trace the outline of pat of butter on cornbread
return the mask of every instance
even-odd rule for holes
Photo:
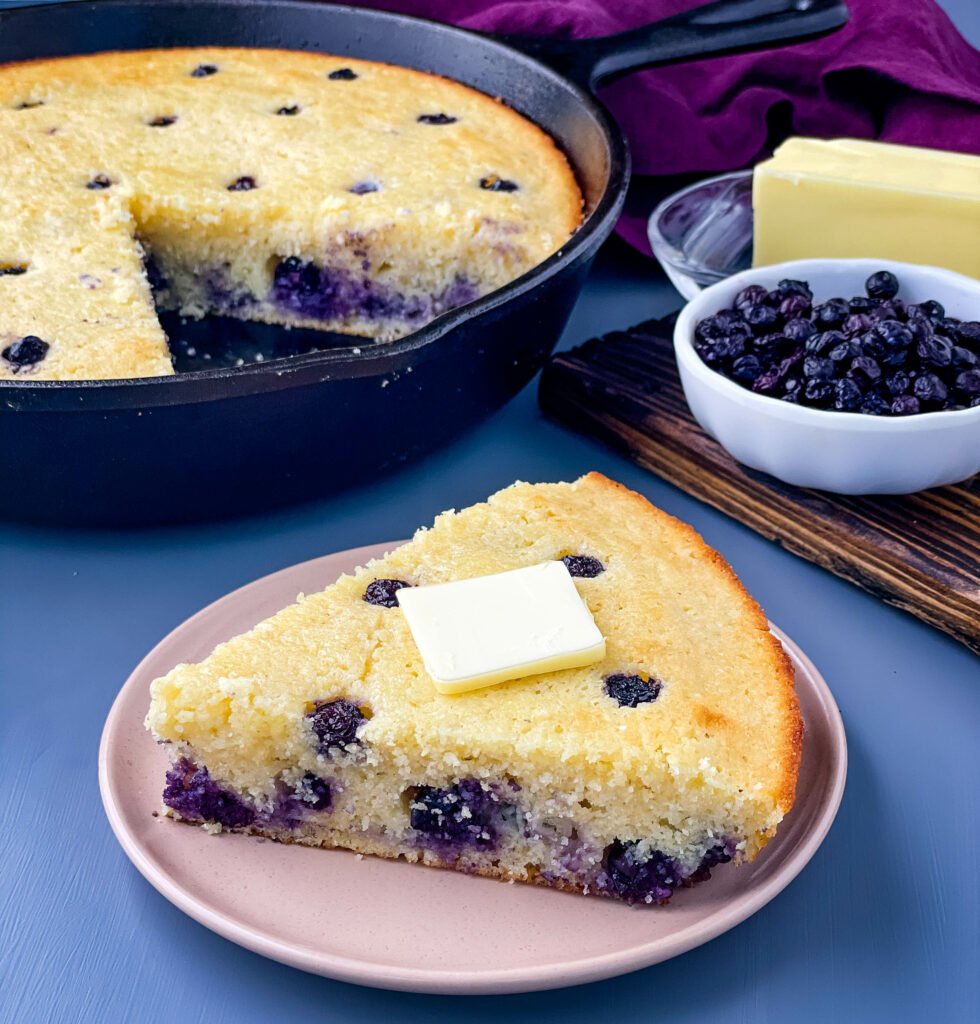
[[[403,588],[396,595],[436,689],[445,694],[460,693],[531,675],[585,666],[603,659],[606,645],[587,606],[578,593],[567,567],[558,560],[514,570],[431,586]]]
[[[753,176],[754,264],[760,266],[801,258],[824,257],[876,257],[942,267],[980,278],[980,156],[863,140],[790,138],[776,150],[772,158],[757,165]]]

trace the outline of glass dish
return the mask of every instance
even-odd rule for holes
[[[704,288],[751,266],[753,227],[752,200],[752,170],[731,173],[703,180],[670,195],[656,207],[648,221],[648,235],[652,250],[671,281],[685,299],[691,299]]]

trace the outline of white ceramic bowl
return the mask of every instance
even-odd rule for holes
[[[703,428],[739,461],[794,485],[848,494],[902,494],[963,481],[980,471],[980,407],[896,417],[822,410],[795,405],[749,391],[704,364],[693,347],[694,329],[699,321],[731,305],[737,292],[752,282],[772,289],[783,277],[808,281],[818,303],[831,297],[864,294],[864,282],[873,271],[890,269],[900,280],[899,296],[907,302],[937,299],[951,316],[967,320],[980,320],[980,281],[947,270],[878,259],[806,259],[750,269],[708,287],[683,308],[675,325],[674,346],[682,385],[692,413]]]

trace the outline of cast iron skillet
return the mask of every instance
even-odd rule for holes
[[[213,320],[185,328],[170,322],[168,333],[190,331],[191,351],[213,349],[217,363],[229,347],[265,361],[186,372],[173,377],[101,382],[0,381],[0,517],[56,524],[149,524],[235,515],[325,492],[406,460],[457,434],[511,397],[539,370],[563,328],[597,250],[615,226],[628,184],[629,156],[622,134],[592,94],[598,84],[638,68],[821,34],[846,22],[843,0],[727,0],[621,35],[581,41],[509,38],[505,41],[414,18],[349,7],[288,0],[84,0],[55,6],[35,6],[0,12],[0,62],[118,49],[210,45],[305,49],[366,58],[437,72],[501,98],[544,128],[562,145],[577,175],[586,202],[586,220],[561,251],[511,284],[445,315],[400,341],[378,347],[345,339],[312,353],[310,340],[292,331]]]

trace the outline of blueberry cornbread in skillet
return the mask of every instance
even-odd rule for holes
[[[99,223],[86,228],[94,194],[132,225],[117,271],[139,289],[130,266],[144,258],[157,306],[194,317],[209,313],[331,330],[388,341],[410,332],[442,312],[473,300],[516,278],[557,250],[581,221],[582,199],[570,167],[550,137],[520,115],[484,94],[444,78],[400,67],[306,52],[212,48],[123,52],[14,64],[0,68],[0,154],[7,181],[32,183],[38,205],[77,206],[70,218],[80,245],[66,274],[100,276]],[[70,376],[115,377],[167,372],[119,349],[116,365],[105,356],[116,343],[91,344],[88,329],[42,337],[30,326],[45,289],[31,286],[31,273],[51,261],[19,224],[6,222],[0,264],[26,266],[14,321],[3,325],[5,346],[35,335],[47,344],[46,355],[30,363],[2,362],[3,374],[36,379]],[[92,323],[80,306],[76,323]],[[71,303],[57,299],[70,320]],[[134,335],[142,329],[141,316],[133,319]]]
[[[694,531],[614,482],[594,473],[569,484],[516,484],[469,508],[445,513],[408,543],[222,645],[198,665],[180,665],[153,683],[147,726],[170,754],[163,799],[171,816],[215,830],[245,831],[288,842],[331,847],[641,903],[665,903],[676,889],[706,878],[716,863],[753,860],[793,804],[803,734],[791,667],[763,614],[727,565]],[[405,589],[466,580],[562,560],[605,641],[605,653],[594,664],[534,675],[453,695],[441,693],[427,672],[398,597]]]

